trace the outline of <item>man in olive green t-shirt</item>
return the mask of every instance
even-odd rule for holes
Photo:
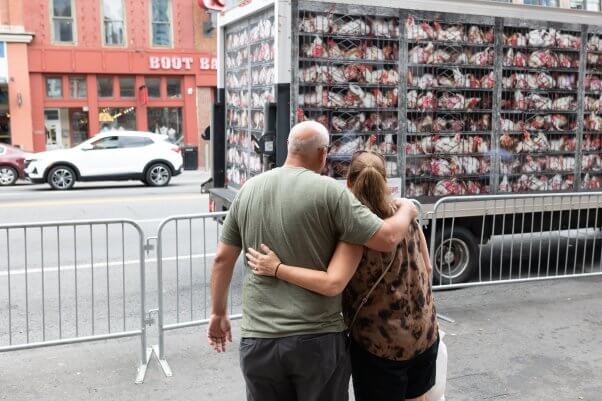
[[[293,127],[289,136],[288,157],[284,166],[262,174],[248,181],[239,192],[226,219],[214,262],[212,277],[212,313],[208,330],[209,343],[219,352],[224,351],[226,340],[231,341],[230,325],[226,313],[227,295],[235,263],[242,249],[257,248],[264,242],[287,264],[326,269],[338,241],[361,244],[379,251],[392,251],[405,234],[404,228],[417,216],[414,206],[406,201],[399,201],[400,206],[395,216],[383,221],[367,209],[345,188],[333,179],[319,175],[325,164],[329,138],[327,128],[315,122],[304,122]],[[247,386],[247,399],[255,401],[283,401],[287,400],[310,401],[335,401],[348,399],[350,369],[345,342],[340,296],[326,297],[274,278],[245,273],[243,288],[243,302],[242,339],[240,348],[241,365]]]

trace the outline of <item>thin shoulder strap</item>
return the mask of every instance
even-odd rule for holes
[[[353,317],[349,326],[349,330],[352,328],[357,318],[362,307],[367,303],[369,298],[372,293],[384,278],[386,274],[387,274],[396,258],[397,254],[394,253],[391,261],[374,284],[362,299],[360,304],[356,309]]]

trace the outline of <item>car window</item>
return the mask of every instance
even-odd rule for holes
[[[4,154],[6,152],[6,148],[4,146],[0,146],[0,154]]]
[[[102,138],[92,143],[93,149],[114,149],[119,148],[119,137],[117,136],[112,136],[108,137]]]
[[[138,136],[121,136],[120,139],[120,146],[126,148],[142,147],[147,146],[153,144],[152,139],[146,137]]]

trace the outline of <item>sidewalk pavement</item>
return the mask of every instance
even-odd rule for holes
[[[442,327],[447,333],[445,341],[448,346],[449,360],[447,400],[452,401],[501,400],[541,401],[602,400],[602,277],[578,280],[564,280],[486,287],[440,292],[436,296],[439,311],[457,321],[453,324],[442,322]],[[150,365],[145,384],[135,385],[137,341],[131,339],[67,346],[0,354],[0,400],[21,401],[109,400],[114,401],[144,400],[213,401],[244,401],[244,387],[238,364],[237,342],[224,354],[216,355],[206,346],[204,327],[166,333],[166,355],[175,376],[165,379],[155,361]],[[239,322],[234,322],[235,338],[239,338]],[[155,338],[152,329],[149,343]]]

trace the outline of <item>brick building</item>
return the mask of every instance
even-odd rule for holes
[[[210,111],[216,79],[215,50],[215,35],[207,29],[208,16],[194,0],[49,0],[33,1],[1,0],[0,11],[3,25],[12,25],[11,31],[18,32],[19,46],[7,42],[8,70],[8,111],[10,123],[0,139],[34,151],[74,146],[104,129],[114,128],[133,129],[163,133],[184,145],[199,145],[202,168],[205,144],[200,136],[209,122]],[[0,105],[0,127],[2,118]]]

